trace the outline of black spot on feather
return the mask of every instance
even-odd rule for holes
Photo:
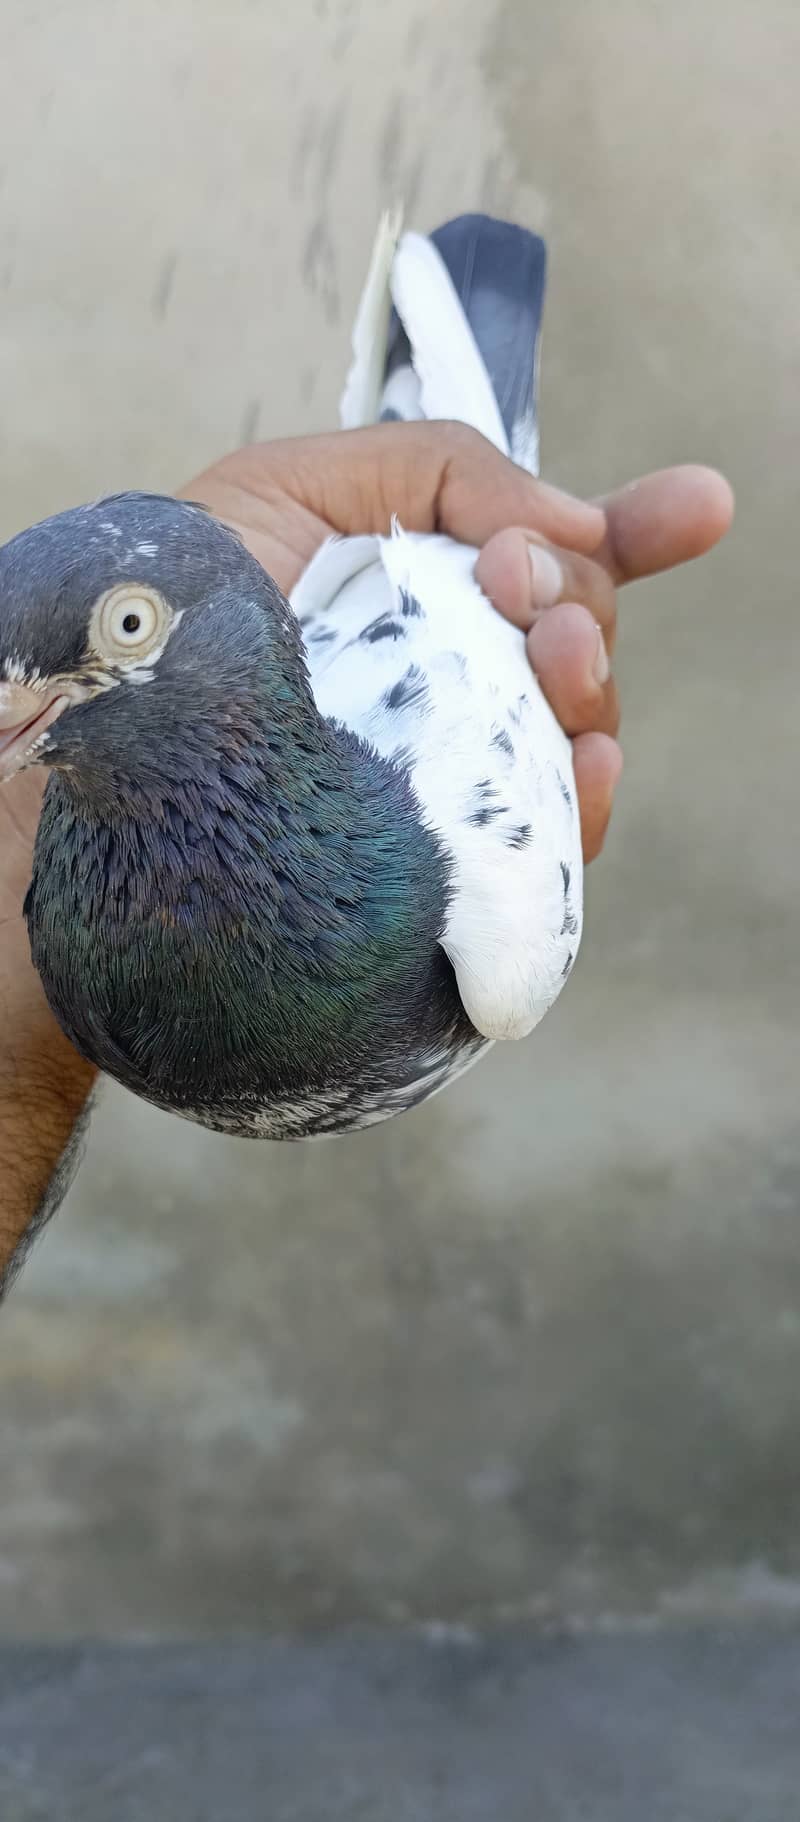
[[[412,748],[406,745],[397,748],[392,754],[388,756],[392,764],[401,769],[406,770],[411,764],[414,758],[414,754]]]
[[[509,831],[505,838],[508,846],[514,849],[521,850],[527,846],[532,837],[532,824],[524,823]]]
[[[559,771],[557,771],[557,779],[562,796],[568,807],[572,809],[572,796],[563,777]]]
[[[308,642],[315,645],[324,645],[330,643],[335,640],[337,636],[336,631],[328,628],[322,628],[309,635]]]
[[[507,813],[507,805],[485,805],[468,815],[466,820],[469,825],[476,827],[484,827],[497,817]]]
[[[427,694],[427,681],[420,666],[412,664],[396,684],[384,693],[382,701],[387,710],[396,711],[420,704]]]
[[[560,935],[567,934],[573,935],[577,933],[578,923],[570,904],[569,894],[571,875],[569,866],[564,861],[560,862],[564,893],[564,916]]]
[[[359,637],[362,642],[373,644],[387,638],[397,640],[406,637],[405,630],[399,621],[395,619],[387,612],[379,616],[362,631]]]
[[[405,618],[420,618],[424,617],[423,609],[417,597],[403,589],[400,593],[401,612]]]
[[[496,750],[504,752],[509,757],[514,757],[514,748],[512,740],[507,731],[503,729],[500,729],[493,735],[491,744]]]
[[[475,791],[477,806],[465,819],[468,824],[475,827],[483,827],[499,816],[507,813],[508,806],[492,802],[498,797],[497,787],[489,777],[476,782]]]

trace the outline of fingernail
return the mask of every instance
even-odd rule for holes
[[[554,606],[561,596],[563,589],[563,573],[560,565],[551,552],[539,546],[529,545],[529,552],[532,576],[532,603],[534,608],[538,610]]]
[[[607,682],[610,675],[610,664],[602,632],[598,625],[597,630],[597,649],[592,669],[595,680],[600,687]]]

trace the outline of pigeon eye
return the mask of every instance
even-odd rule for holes
[[[126,659],[137,660],[145,656],[163,642],[172,621],[171,611],[162,596],[151,588],[133,584],[121,584],[105,594],[96,605],[92,620],[91,641],[94,648],[102,657],[125,663]]]

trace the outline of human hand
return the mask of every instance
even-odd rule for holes
[[[440,531],[481,548],[475,576],[498,610],[528,632],[528,653],[542,688],[567,735],[571,735],[585,858],[593,860],[602,848],[622,761],[618,744],[619,706],[609,667],[616,637],[616,593],[618,586],[690,560],[711,548],[729,527],[733,508],[731,490],[721,475],[702,467],[677,467],[643,478],[595,503],[585,503],[527,475],[477,433],[457,423],[394,423],[363,430],[272,442],[242,449],[222,459],[181,491],[233,525],[286,594],[290,591],[321,542],[331,533],[388,532],[393,512],[407,531]]]

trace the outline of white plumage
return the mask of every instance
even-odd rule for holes
[[[440,536],[409,534],[396,525],[391,536],[329,540],[316,555],[291,597],[304,632],[315,699],[322,714],[342,722],[409,771],[425,822],[437,832],[452,860],[452,882],[443,946],[452,963],[463,1004],[476,1029],[489,1040],[528,1035],[555,999],[571,969],[582,931],[582,873],[580,833],[570,749],[530,669],[523,634],[495,612],[473,579],[476,551]],[[354,334],[354,357],[341,412],[347,427],[370,421],[404,396],[408,415],[456,418],[473,424],[507,454],[520,436],[508,437],[492,382],[447,267],[433,243],[413,233],[397,238],[398,223],[382,222]],[[386,359],[390,296],[409,341],[412,367],[396,365],[381,396],[378,383]],[[537,441],[532,403],[518,418],[530,467]],[[533,374],[538,349],[526,353]]]

